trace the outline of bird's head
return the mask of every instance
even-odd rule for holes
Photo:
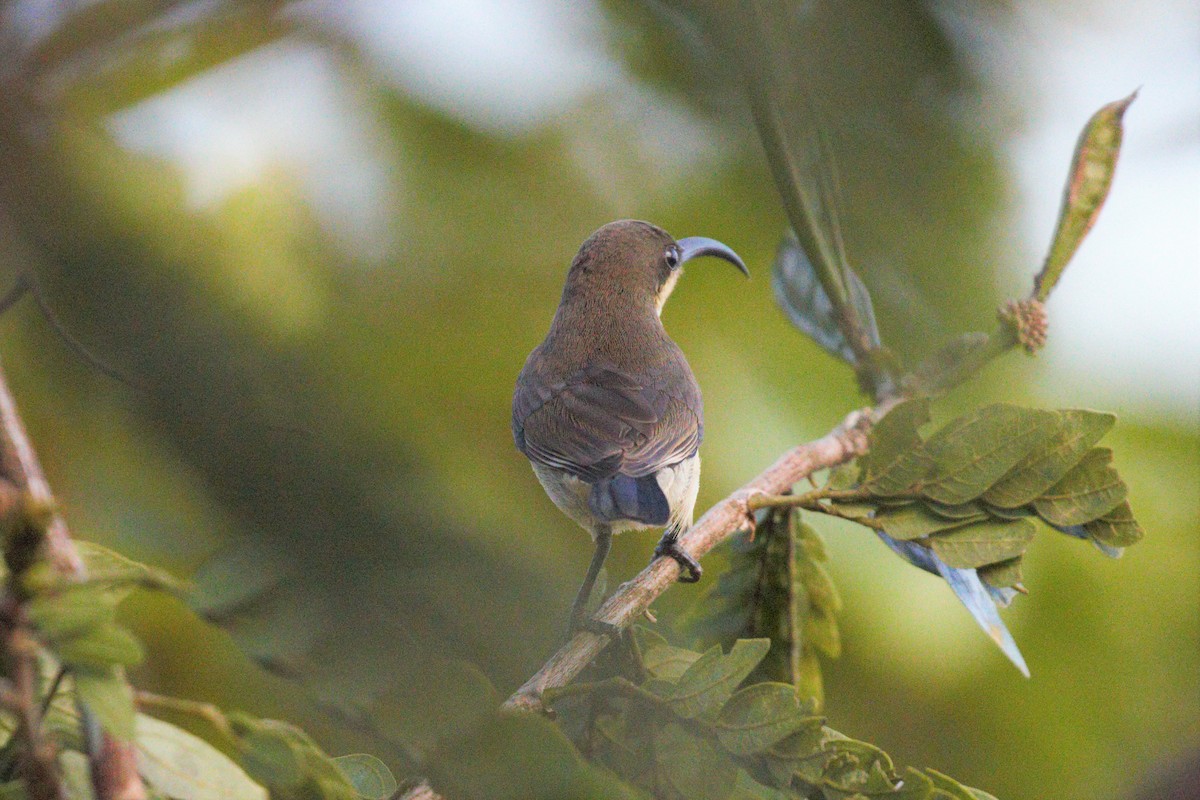
[[[714,256],[728,261],[749,277],[749,272],[740,258],[732,249],[718,241],[703,237],[688,237],[677,241],[662,229],[649,223],[635,220],[620,220],[606,225],[595,232],[584,242],[574,260],[567,278],[566,297],[584,291],[609,298],[622,305],[631,304],[635,306],[651,303],[659,314],[681,275],[683,263],[701,256]]]

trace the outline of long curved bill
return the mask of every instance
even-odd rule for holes
[[[731,248],[716,240],[705,237],[688,237],[676,241],[676,243],[680,249],[680,264],[701,256],[711,256],[723,259],[737,267],[746,277],[750,276],[749,272],[743,261]]]

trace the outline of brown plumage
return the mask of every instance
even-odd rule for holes
[[[662,229],[645,222],[626,220],[605,225],[585,241],[571,265],[559,306],[545,340],[530,355],[518,379],[514,395],[512,425],[516,445],[531,461],[538,477],[555,504],[593,535],[597,550],[572,612],[572,627],[578,627],[592,584],[606,556],[613,531],[667,525],[655,555],[670,555],[684,566],[687,580],[699,580],[700,566],[675,543],[691,523],[699,477],[698,449],[703,436],[703,408],[700,389],[682,352],[666,333],[659,316],[687,260],[700,255],[717,255],[746,270],[732,250],[710,239],[694,238],[675,241]]]

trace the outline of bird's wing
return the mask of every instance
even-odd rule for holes
[[[514,396],[513,427],[517,446],[532,460],[566,471],[591,483],[620,473],[639,478],[695,455],[702,437],[700,391],[691,375],[636,378],[611,365],[592,365],[577,372],[563,381],[549,384],[523,372]]]

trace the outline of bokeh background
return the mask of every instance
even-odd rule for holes
[[[569,260],[588,233],[615,217],[649,218],[675,234],[718,237],[743,255],[755,278],[695,264],[663,317],[695,369],[708,401],[701,508],[729,493],[792,444],[820,435],[863,401],[849,372],[789,326],[771,299],[768,268],[786,223],[735,78],[682,4],[532,0],[346,0],[328,3],[14,0],[0,5],[0,277],[32,276],[62,325],[127,381],[119,383],[79,358],[28,300],[0,316],[0,356],[73,532],[195,579],[193,606],[221,625],[214,628],[174,599],[135,597],[128,614],[153,651],[135,678],[141,686],[305,723],[334,754],[369,747],[404,772],[407,753],[364,738],[321,711],[324,704],[386,696],[429,654],[470,660],[506,695],[554,649],[591,548],[586,536],[552,507],[511,442],[508,420],[512,381],[550,322]],[[1049,239],[1074,139],[1092,110],[1139,87],[1111,199],[1050,303],[1051,345],[1036,360],[1011,355],[943,404],[944,414],[987,400],[1110,409],[1121,417],[1109,440],[1147,538],[1116,562],[1067,537],[1043,533],[1024,559],[1029,591],[1005,616],[1034,673],[1027,682],[1001,657],[941,582],[902,563],[865,530],[825,523],[833,574],[844,596],[843,658],[825,665],[830,724],[911,764],[931,766],[1003,797],[1154,797],[1154,781],[1200,758],[1200,12],[1193,2],[965,0],[921,3],[799,2],[783,78],[804,83],[812,107],[789,112],[827,132],[843,184],[842,225],[853,264],[872,290],[885,341],[910,361],[957,332],[989,328],[998,303],[1025,291]],[[645,564],[653,534],[621,536],[608,566],[613,583]],[[706,587],[678,586],[656,605],[663,626],[702,597]]]

